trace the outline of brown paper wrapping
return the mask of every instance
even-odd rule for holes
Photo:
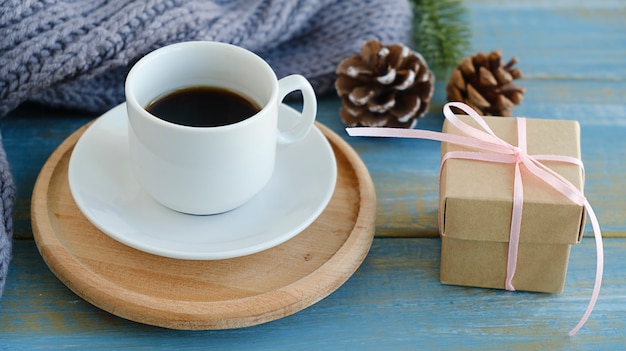
[[[513,195],[514,165],[470,160],[450,159],[445,163],[441,176],[441,193],[440,200],[442,245],[441,260],[441,283],[448,284],[504,289]],[[547,292],[562,292],[564,284],[571,245],[580,242],[584,225],[585,213],[583,207],[573,203],[529,172],[521,164],[524,193],[524,199],[517,267],[513,283],[516,290]],[[570,156],[580,159],[580,129],[578,123],[574,121],[527,119],[528,155],[549,154]],[[484,117],[485,121],[500,138],[514,145],[518,145],[516,120],[512,118]],[[582,170],[576,165],[544,161],[545,165],[557,172],[581,190],[583,186]],[[442,143],[442,155],[449,151],[471,149],[458,145]],[[444,133],[461,134],[459,130],[446,120],[443,129]],[[475,122],[466,116],[458,116],[466,123],[477,127]]]

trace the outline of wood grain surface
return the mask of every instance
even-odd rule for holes
[[[35,241],[44,260],[56,276],[78,295],[94,305],[123,318],[152,325],[175,329],[197,330],[239,328],[275,320],[299,311],[322,299],[335,290],[351,276],[366,256],[373,238],[376,201],[373,185],[368,172],[356,153],[332,131],[318,124],[335,152],[338,170],[337,184],[329,204],[315,222],[297,236],[278,246],[255,254],[231,259],[202,261],[171,259],[135,250],[112,239],[100,231],[84,217],[74,202],[68,185],[68,164],[74,145],[86,129],[87,125],[69,136],[51,156],[42,169],[33,190],[32,215]]]
[[[622,350],[626,339],[626,307],[623,300],[626,283],[624,276],[626,241],[620,238],[606,239],[607,268],[602,294],[590,321],[575,337],[568,337],[567,332],[580,318],[589,299],[594,271],[594,249],[592,241],[587,241],[572,249],[571,261],[564,293],[556,294],[509,292],[498,290],[447,286],[439,283],[439,238],[385,238],[375,240],[363,264],[347,282],[331,295],[303,311],[272,322],[247,328],[216,331],[176,331],[153,327],[119,318],[93,306],[72,292],[49,272],[32,242],[19,241],[15,248],[14,266],[16,270],[9,289],[3,297],[0,318],[0,350],[8,344],[10,350],[83,349],[109,349],[276,350],[519,350]]]

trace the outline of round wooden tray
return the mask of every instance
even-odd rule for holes
[[[70,156],[76,142],[88,126],[84,126],[66,139],[50,157],[42,169],[34,187],[31,211],[32,225],[37,246],[45,262],[59,279],[79,296],[96,306],[115,315],[134,321],[168,328],[193,330],[239,328],[267,322],[298,312],[332,293],[352,275],[363,261],[372,243],[375,226],[376,199],[373,184],[367,169],[352,148],[331,130],[318,123],[317,125],[331,143],[337,160],[338,174],[337,184],[331,201],[320,217],[303,232],[283,244],[256,254],[226,260],[204,261],[179,260],[149,254],[126,246],[108,237],[92,225],[77,208],[70,193],[67,173]]]

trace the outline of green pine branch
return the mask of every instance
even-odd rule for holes
[[[439,79],[446,79],[461,58],[467,54],[470,49],[471,30],[468,21],[466,9],[463,5],[461,0],[411,0],[413,13],[413,41],[414,49],[423,55],[430,68]]]

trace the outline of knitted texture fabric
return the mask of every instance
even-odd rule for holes
[[[110,0],[0,0],[0,118],[25,101],[33,101],[56,107],[67,107],[99,114],[124,100],[124,79],[132,64],[145,54],[165,45],[187,40],[208,40],[226,42],[249,49],[268,61],[279,78],[294,73],[302,74],[310,80],[319,95],[333,90],[336,67],[342,59],[358,52],[364,41],[376,38],[383,42],[410,42],[411,12],[408,0]],[[0,296],[3,288],[10,256],[11,230],[10,212],[12,207],[12,192],[4,193],[4,189],[13,189],[5,153],[0,151],[0,170],[3,222],[0,231]]]
[[[7,158],[4,150],[1,146],[1,138],[0,141],[0,298],[2,295],[6,279],[8,273],[9,263],[11,258],[12,238],[12,211],[15,193],[15,189],[13,179],[9,169]]]

